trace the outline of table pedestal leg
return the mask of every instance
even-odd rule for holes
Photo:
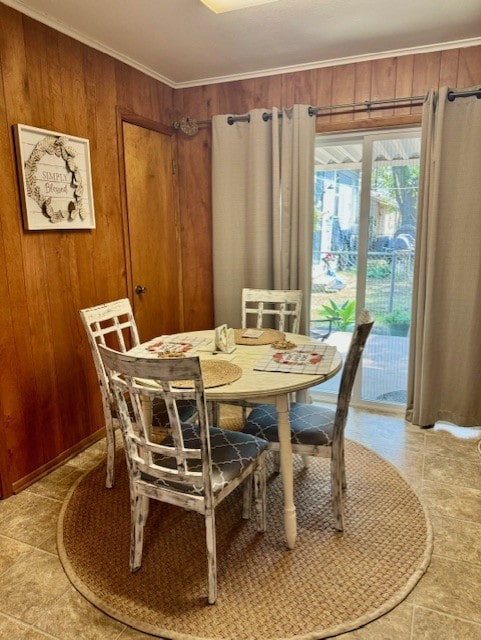
[[[289,415],[289,404],[287,395],[277,396],[276,402],[278,421],[278,429],[280,448],[280,463],[281,477],[283,485],[284,499],[284,519],[286,540],[288,548],[294,548],[297,534],[296,527],[296,512],[294,503],[293,488],[293,467]]]
[[[141,396],[141,405],[145,423],[151,430],[153,419],[153,406],[152,401],[149,397]]]

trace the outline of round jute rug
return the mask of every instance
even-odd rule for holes
[[[146,527],[142,569],[134,575],[129,572],[130,510],[126,461],[119,455],[115,488],[105,490],[105,467],[103,463],[80,479],[67,497],[59,519],[58,544],[60,559],[71,582],[87,599],[110,616],[138,630],[164,638],[179,640],[316,640],[352,630],[384,614],[403,600],[428,568],[432,547],[431,527],[419,498],[391,464],[358,443],[346,442],[346,460],[348,483],[345,505],[345,532],[334,531],[330,501],[329,460],[313,459],[306,470],[299,459],[295,461],[295,501],[297,506],[298,536],[295,549],[287,550],[284,540],[282,487],[280,477],[270,473],[268,485],[268,531],[264,534],[256,533],[254,522],[241,520],[241,490],[236,490],[216,511],[219,598],[215,606],[206,605],[207,579],[204,521],[201,515],[153,501]]]

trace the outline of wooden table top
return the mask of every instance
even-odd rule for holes
[[[187,342],[190,337],[195,340],[201,339],[205,342],[192,350],[191,355],[197,355],[202,360],[222,360],[233,363],[242,369],[242,376],[229,384],[205,389],[206,398],[213,401],[234,400],[253,398],[266,398],[282,394],[288,394],[318,385],[334,376],[340,369],[342,365],[341,357],[337,349],[328,372],[321,374],[306,374],[282,372],[262,371],[253,370],[259,361],[269,352],[270,345],[237,345],[235,351],[229,354],[215,352],[214,335],[214,330],[188,332],[176,335]],[[156,338],[132,349],[129,353],[133,355],[158,357],[156,353],[147,349],[162,338]],[[317,342],[311,338],[304,335],[286,333],[286,339],[298,345]]]

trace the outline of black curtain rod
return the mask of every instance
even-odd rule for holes
[[[426,96],[410,96],[406,97],[367,101],[312,107],[308,109],[309,115],[318,117],[330,115],[333,110],[338,110],[338,114],[357,113],[364,111],[372,112],[371,111],[408,106],[421,106],[424,102]],[[212,124],[210,120],[197,121],[187,117],[173,123],[173,128],[179,130],[188,135],[195,135],[198,131],[199,126]],[[457,98],[475,96],[481,100],[481,88],[473,90],[465,91],[450,90],[447,95],[449,101],[453,101]],[[237,122],[250,122],[250,117],[247,113],[246,115],[232,116],[227,116],[227,122],[231,125]],[[264,112],[262,116],[263,120],[268,122],[272,117],[272,113]],[[279,117],[282,117],[282,113],[278,113]]]
[[[448,100],[452,102],[457,98],[476,96],[477,99],[481,99],[481,88],[467,91],[449,91],[447,95]]]
[[[404,103],[409,103],[408,106],[419,106],[423,104],[426,96],[411,96],[406,97],[358,102],[352,103],[332,105],[313,107],[309,107],[309,115],[318,117],[319,116],[330,115],[330,111],[334,109],[338,110],[343,109],[340,113],[357,112],[365,110],[370,111],[382,109],[394,108],[400,106]],[[195,135],[200,125],[210,125],[212,120],[207,120],[197,121],[188,117],[186,117],[181,120],[173,123],[173,128],[189,135]],[[248,114],[236,116],[227,116],[228,125],[237,122],[250,122],[250,116]],[[267,121],[272,118],[272,113],[266,112],[262,116],[263,120]],[[282,117],[282,113],[279,113],[279,117]]]
[[[347,113],[351,109],[356,109],[360,111],[364,109],[368,111],[379,109],[388,109],[392,107],[403,106],[404,103],[409,103],[409,106],[418,106],[424,104],[425,96],[410,96],[405,97],[358,102],[352,103],[313,107],[309,107],[308,111],[311,116],[317,116],[330,115],[331,109],[341,109],[346,110],[342,113]],[[475,95],[479,99],[481,99],[481,88],[468,91],[457,91],[453,90],[449,91],[447,96],[449,101],[453,101],[459,97],[467,97]],[[249,114],[242,116],[228,116],[227,120],[229,124],[240,121],[250,121]],[[265,122],[272,118],[272,113],[265,112],[262,117]],[[279,113],[279,117],[282,117],[282,113]]]
[[[368,111],[380,109],[386,109],[400,105],[400,103],[409,103],[409,107],[423,104],[425,96],[410,96],[407,97],[368,101],[314,107],[309,107],[308,111],[310,116],[319,116],[330,115],[330,113],[322,113],[326,111],[329,112],[333,109],[353,110],[357,109],[359,111],[366,110]],[[243,115],[241,116],[228,116],[227,119],[228,124],[233,124],[236,122],[250,122],[250,115]],[[272,117],[272,113],[266,112],[262,116],[263,120],[268,122]],[[278,113],[279,117],[282,117],[282,113]]]
[[[330,115],[329,113],[325,114],[319,112],[335,109],[363,108],[369,111],[374,108],[388,108],[392,105],[393,107],[398,105],[402,106],[402,103],[411,103],[421,104],[425,101],[425,96],[411,96],[406,97],[359,102],[315,107],[309,107],[308,111],[310,116],[317,115],[315,116]],[[468,91],[458,91],[452,90],[448,92],[447,96],[449,101],[453,101],[458,97],[469,97],[474,95],[481,100],[481,88]],[[249,115],[243,116],[228,116],[228,123],[231,124],[237,121],[249,121]],[[272,114],[267,112],[262,115],[264,122],[272,118]],[[279,117],[282,117],[282,113],[279,113]],[[411,104],[408,106],[414,106]]]

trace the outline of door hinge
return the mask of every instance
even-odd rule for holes
[[[177,174],[177,161],[174,159],[172,159],[172,174],[175,175]]]

